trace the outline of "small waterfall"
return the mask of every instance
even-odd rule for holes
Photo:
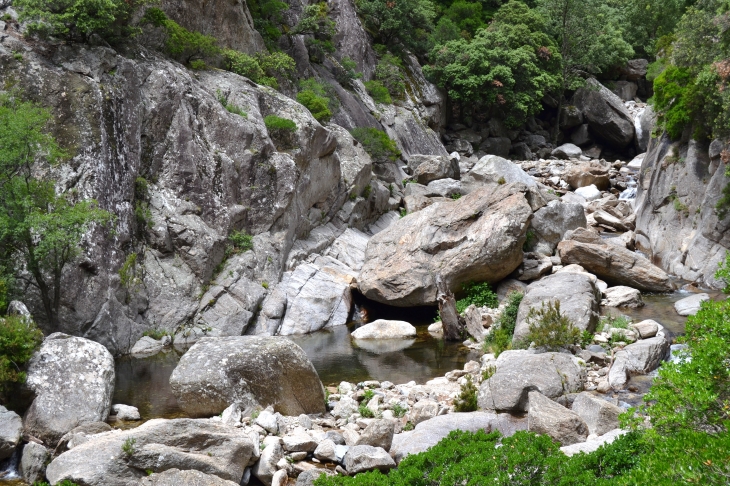
[[[619,197],[619,200],[623,200],[632,201],[636,198],[637,192],[637,183],[633,177],[629,177],[629,179],[627,182],[627,189],[622,192]]]
[[[0,461],[0,481],[13,480],[22,479],[19,471],[21,456],[21,447],[17,447],[12,456],[4,460]]]

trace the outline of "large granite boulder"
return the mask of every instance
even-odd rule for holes
[[[20,441],[22,435],[23,425],[20,416],[14,412],[7,409],[0,404],[0,460],[5,459],[13,454]]]
[[[367,471],[378,470],[385,472],[396,467],[394,460],[383,448],[366,445],[358,445],[350,447],[344,458],[344,465],[348,473],[352,475]]]
[[[594,434],[599,436],[619,427],[619,416],[624,410],[602,398],[596,396],[588,392],[582,392],[574,400],[571,408],[573,412],[582,418],[588,427],[589,433]]]
[[[529,399],[528,420],[528,430],[540,434],[545,434],[559,442],[562,446],[566,446],[585,441],[589,433],[588,427],[580,416],[568,409],[546,397],[538,391],[530,391],[528,395]]]
[[[109,415],[115,382],[115,370],[113,357],[107,349],[100,344],[89,340],[60,333],[55,333],[48,336],[43,342],[39,351],[35,353],[28,366],[26,386],[36,394],[35,398],[24,416],[24,430],[26,434],[39,438],[48,446],[53,447],[64,434],[82,423],[105,421]]]
[[[609,174],[608,168],[597,162],[593,161],[576,165],[567,170],[563,175],[563,179],[575,189],[594,185],[600,190],[605,190],[610,187]]]
[[[453,413],[435,417],[418,424],[413,431],[405,432],[394,436],[390,452],[398,463],[408,455],[423,452],[435,445],[444,438],[452,431],[457,430],[472,432],[483,430],[487,432],[498,431],[505,436],[509,436],[520,430],[526,430],[527,426],[526,420],[507,414],[498,414],[487,412],[472,412],[468,413]]]
[[[611,307],[621,307],[636,308],[644,306],[640,291],[639,290],[624,286],[613,286],[603,291],[603,295],[604,299],[600,302],[602,306]]]
[[[397,306],[434,305],[436,301],[435,277],[440,274],[447,287],[457,292],[465,282],[499,281],[516,269],[522,263],[522,248],[532,212],[525,195],[527,188],[521,184],[509,184],[493,188],[484,187],[454,202],[438,203],[401,219],[387,229],[377,234],[369,241],[366,253],[366,262],[358,279],[359,290],[369,299]]]
[[[674,304],[675,311],[681,316],[686,316],[695,315],[700,309],[703,302],[711,300],[709,294],[705,293],[700,293],[681,299]]]
[[[408,164],[412,169],[414,179],[420,184],[427,185],[433,181],[449,178],[450,179],[460,179],[460,171],[458,161],[447,156],[432,155],[428,156],[424,155],[414,155],[409,158]]]
[[[531,309],[540,310],[544,303],[559,301],[562,314],[568,317],[576,327],[582,330],[594,331],[600,319],[599,306],[601,293],[596,286],[596,280],[589,275],[583,273],[561,272],[546,277],[529,285],[519,308],[513,340],[518,341],[526,337],[529,331],[527,317]]]
[[[160,473],[154,473],[140,481],[140,486],[179,486],[183,485],[188,486],[238,486],[238,483],[212,475],[203,473],[195,470],[188,470],[170,469]]]
[[[583,113],[584,119],[589,125],[594,135],[605,143],[615,148],[620,149],[626,148],[633,141],[635,132],[633,119],[620,98],[595,79],[591,78],[586,81],[585,87],[579,89],[574,95],[573,104]]]
[[[149,471],[160,473],[171,469],[194,470],[240,484],[245,468],[258,458],[254,454],[255,449],[252,439],[243,429],[229,426],[205,419],[154,419],[134,429],[123,431],[116,430],[92,436],[88,441],[76,446],[57,457],[49,464],[46,474],[52,485],[64,480],[87,486],[126,486],[147,476]]]
[[[531,187],[537,187],[537,181],[529,175],[518,165],[508,160],[496,155],[488,155],[481,158],[467,174],[463,175],[462,180],[462,185],[465,193],[471,192],[486,184],[506,184],[518,182]]]
[[[302,349],[291,341],[281,337],[241,336],[237,337],[202,338],[185,353],[170,377],[170,385],[182,409],[192,416],[210,416],[219,414],[233,403],[238,403],[244,410],[273,406],[275,410],[285,415],[324,413],[324,390],[314,367]]]
[[[547,255],[552,255],[557,247],[558,243],[563,240],[567,232],[579,228],[585,228],[587,224],[585,213],[582,205],[573,203],[566,203],[556,200],[550,202],[544,207],[535,212],[534,217],[531,223],[531,227],[535,234],[536,239],[533,245],[533,251]]]
[[[41,482],[45,477],[46,468],[51,459],[51,455],[50,451],[40,444],[33,442],[29,442],[23,448],[20,464],[20,471],[24,480],[30,484],[35,484]]]
[[[655,337],[641,340],[627,346],[623,349],[615,353],[614,360],[608,374],[608,382],[611,387],[615,389],[620,389],[626,386],[631,375],[641,375],[646,374],[658,368],[662,362],[669,357],[671,344],[666,338],[663,331],[659,331]]]
[[[565,394],[582,391],[585,373],[578,359],[569,354],[557,353],[532,354],[528,351],[506,351],[501,354],[495,363],[496,369],[494,375],[481,384],[478,395],[478,407],[485,410],[524,412],[528,410],[528,393],[535,389],[549,398],[557,398]]]
[[[665,292],[673,289],[668,275],[641,255],[616,245],[592,244],[569,240],[561,242],[558,246],[558,252],[564,264],[578,264],[610,284],[623,285],[650,292]]]

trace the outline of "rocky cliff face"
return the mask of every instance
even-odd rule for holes
[[[92,198],[117,216],[111,233],[98,229],[84,239],[84,260],[64,276],[60,329],[44,329],[47,333],[61,331],[99,341],[116,354],[127,352],[145,330],[154,328],[188,335],[204,328],[212,335],[241,335],[255,318],[268,292],[281,280],[283,272],[334,241],[348,227],[365,229],[386,211],[397,207],[403,172],[396,164],[374,164],[346,130],[358,126],[384,128],[397,142],[406,157],[413,154],[446,154],[436,132],[442,119],[443,98],[433,86],[426,82],[414,58],[408,66],[408,97],[397,106],[375,105],[358,79],[350,91],[339,85],[327,67],[337,60],[333,57],[322,64],[310,64],[302,36],[293,36],[286,50],[295,57],[300,78],[315,76],[334,85],[341,105],[329,126],[323,126],[292,98],[231,73],[216,70],[192,71],[140,46],[132,45],[118,50],[74,44],[47,45],[29,42],[11,27],[0,43],[0,80],[53,111],[52,132],[72,158],[58,166],[37,168],[53,175],[61,191],[75,191],[83,198]],[[264,46],[244,3],[212,4],[167,1],[161,6],[185,27],[218,36],[221,44],[253,53]],[[352,1],[342,0],[332,7],[332,15],[338,26],[335,56],[351,55],[367,78],[373,73],[376,59],[369,39],[357,18]],[[233,255],[226,254],[227,235],[239,229],[253,235],[253,249]],[[293,120],[298,127],[293,134],[271,136],[262,119],[271,114]],[[137,254],[130,284],[121,285],[119,271],[129,254]],[[24,297],[42,326],[43,314],[31,287]],[[302,12],[302,5],[291,5],[289,22],[295,23]],[[246,112],[243,116],[227,111],[221,100]]]
[[[722,288],[722,283],[713,278],[719,262],[723,260],[730,243],[730,217],[721,218],[715,208],[729,179],[725,175],[725,165],[721,160],[722,142],[716,141],[709,145],[694,141],[688,143],[672,142],[665,136],[651,140],[647,154],[642,164],[636,202],[637,226],[636,246],[649,255],[657,265],[687,281],[714,288]]]

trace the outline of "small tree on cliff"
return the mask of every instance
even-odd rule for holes
[[[33,168],[36,161],[54,162],[64,155],[51,135],[44,129],[50,118],[49,112],[31,102],[22,101],[17,93],[0,95],[0,265],[9,269],[19,283],[25,283],[38,289],[49,326],[57,327],[60,304],[61,280],[64,268],[79,256],[81,239],[95,224],[107,224],[112,216],[106,211],[99,209],[95,201],[75,201],[75,194],[57,194],[53,181],[36,177]]]

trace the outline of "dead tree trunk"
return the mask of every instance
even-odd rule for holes
[[[449,290],[439,275],[435,278],[437,290],[437,298],[440,316],[442,321],[444,339],[450,341],[460,341],[464,339],[465,324],[463,320],[459,315],[456,309],[456,305],[454,295]]]

